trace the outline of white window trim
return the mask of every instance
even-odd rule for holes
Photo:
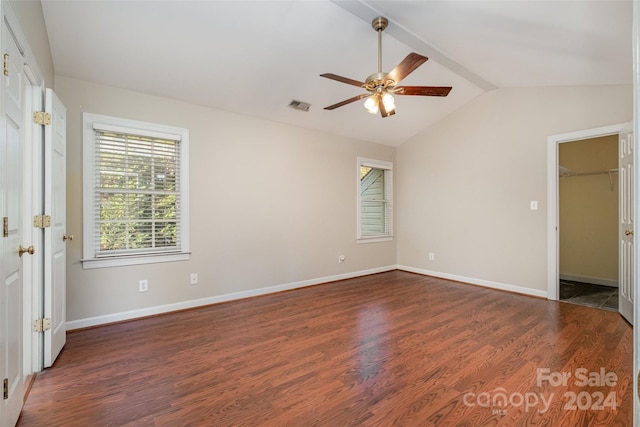
[[[368,158],[358,157],[357,160],[356,176],[357,212],[357,243],[372,243],[392,241],[394,237],[394,229],[393,224],[395,220],[393,212],[394,211],[393,188],[393,162],[378,160]],[[390,209],[392,214],[391,223],[389,226],[389,234],[374,236],[362,236],[361,211],[362,206],[360,180],[360,170],[361,166],[389,170],[392,175],[391,184],[392,188],[391,199],[391,205]]]
[[[82,265],[83,269],[89,269],[154,263],[190,260],[189,229],[189,133],[188,129],[88,113],[83,113],[83,252]],[[95,137],[94,124],[127,133],[151,136],[159,136],[171,138],[181,141],[180,188],[181,250],[154,254],[127,255],[97,258],[95,252],[94,232],[95,224],[93,208],[94,204],[95,194],[93,181],[95,173]]]

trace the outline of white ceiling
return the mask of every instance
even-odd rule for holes
[[[470,0],[416,1],[366,0],[231,1],[147,0],[42,0],[56,75],[87,80],[350,137],[396,146],[482,93],[499,87],[529,86],[632,84],[632,0]],[[401,83],[408,85],[454,86],[448,97],[396,96],[397,114],[386,119],[366,113],[360,101],[328,112],[322,108],[365,92],[357,87],[318,77],[323,73],[333,73],[361,81],[377,70],[377,36],[369,22],[380,14],[391,22],[383,34],[383,70],[390,71],[412,50],[431,58]],[[292,98],[313,104],[309,113],[287,107]]]

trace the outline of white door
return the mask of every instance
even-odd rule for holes
[[[634,181],[633,154],[633,129],[631,123],[619,133],[619,216],[620,220],[619,229],[619,311],[626,320],[633,324],[633,313],[634,291],[633,281],[634,271]]]
[[[45,110],[51,115],[51,124],[45,127],[45,201],[44,205],[45,213],[51,216],[51,223],[49,228],[45,228],[44,303],[44,319],[50,319],[50,328],[44,332],[44,367],[51,367],[66,342],[66,243],[72,236],[66,235],[66,109],[51,89],[46,89]]]
[[[23,303],[23,260],[30,252],[19,254],[19,248],[30,244],[22,240],[27,236],[22,229],[23,177],[22,173],[24,137],[23,124],[23,87],[26,83],[22,56],[6,25],[3,25],[2,39],[3,43],[3,58],[7,63],[3,68],[1,91],[2,111],[0,115],[0,206],[3,221],[1,243],[0,279],[2,288],[0,295],[1,364],[0,369],[3,387],[2,411],[0,421],[0,425],[14,425],[19,416],[23,401],[23,319],[22,315]]]

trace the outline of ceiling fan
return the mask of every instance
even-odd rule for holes
[[[382,117],[388,117],[395,114],[395,102],[392,95],[439,96],[443,97],[448,95],[452,87],[432,86],[397,86],[398,83],[421,65],[429,59],[417,53],[411,53],[397,66],[389,73],[382,72],[382,32],[388,25],[388,20],[383,17],[377,17],[372,22],[373,29],[378,33],[378,72],[371,75],[363,82],[358,81],[330,73],[321,74],[321,77],[364,88],[368,92],[329,106],[323,109],[332,110],[359,100],[365,98],[364,106],[372,114],[380,113]]]

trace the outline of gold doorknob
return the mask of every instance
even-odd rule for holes
[[[18,253],[21,258],[24,253],[27,253],[31,255],[33,255],[35,251],[33,246],[29,246],[28,248],[24,248],[21,244],[19,247]]]
[[[625,235],[629,236],[630,235],[634,235],[634,234],[633,230],[625,230]]]
[[[63,241],[68,241],[66,240],[72,241],[74,236],[72,234],[68,235],[67,234],[63,234]]]

